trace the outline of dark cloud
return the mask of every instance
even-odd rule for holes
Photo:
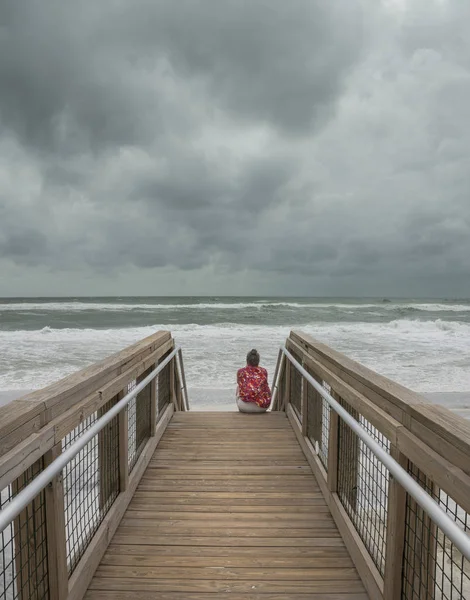
[[[396,294],[421,280],[423,293],[452,285],[461,293],[463,280],[470,275],[470,158],[470,42],[465,30],[469,4],[460,0],[384,0],[378,1],[268,0],[136,0],[18,2],[5,0],[0,5],[0,270],[45,269],[63,279],[79,270],[88,275],[91,294],[104,278],[132,272],[135,281],[147,281],[149,272],[162,274],[159,281],[174,281],[174,274],[207,273],[213,278],[250,271],[255,281],[277,293],[284,291],[283,281],[296,282],[301,291],[349,293],[396,285]],[[9,291],[6,277],[0,294]]]

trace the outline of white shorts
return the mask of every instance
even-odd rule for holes
[[[258,406],[256,403],[252,402],[246,402],[242,401],[238,396],[236,400],[239,411],[245,413],[262,413],[266,412],[267,409]]]

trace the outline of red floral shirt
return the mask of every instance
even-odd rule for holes
[[[237,374],[238,394],[241,400],[249,403],[253,402],[262,408],[269,408],[271,401],[271,393],[268,382],[268,375],[266,369],[259,367],[247,366],[238,370]]]

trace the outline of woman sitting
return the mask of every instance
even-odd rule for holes
[[[254,349],[248,353],[246,358],[247,366],[238,370],[237,375],[237,405],[240,412],[249,413],[259,413],[266,412],[270,405],[271,401],[271,393],[268,382],[268,374],[266,369],[259,366],[260,354]]]

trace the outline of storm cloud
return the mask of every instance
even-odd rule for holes
[[[232,293],[450,295],[470,295],[470,38],[466,31],[470,10],[467,0],[294,0],[179,0],[25,1],[0,1],[0,294],[83,293]]]

